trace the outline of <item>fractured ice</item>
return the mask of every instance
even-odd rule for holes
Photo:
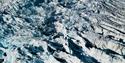
[[[0,0],[0,63],[125,63],[125,1],[123,0]]]

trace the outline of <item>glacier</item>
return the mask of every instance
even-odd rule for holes
[[[0,0],[0,63],[125,63],[125,1],[123,0]]]

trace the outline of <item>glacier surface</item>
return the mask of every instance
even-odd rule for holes
[[[0,63],[125,63],[125,0],[0,0]]]

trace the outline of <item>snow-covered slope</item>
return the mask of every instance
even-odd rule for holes
[[[123,0],[0,0],[0,63],[125,63],[125,1]]]

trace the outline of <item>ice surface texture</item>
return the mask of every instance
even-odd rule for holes
[[[0,0],[0,63],[125,63],[125,0]]]

